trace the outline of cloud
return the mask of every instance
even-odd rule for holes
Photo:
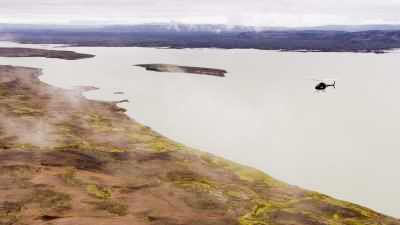
[[[80,21],[92,22],[96,21],[104,23],[133,23],[166,22],[173,21],[191,23],[223,23],[247,25],[280,26],[303,26],[333,24],[350,24],[383,23],[400,23],[400,0],[387,0],[383,1],[369,0],[251,0],[201,0],[159,0],[155,1],[135,0],[42,0],[35,0],[33,8],[31,0],[0,0],[0,22],[22,22],[63,23]]]

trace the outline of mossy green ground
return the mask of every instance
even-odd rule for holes
[[[90,224],[179,225],[341,225],[400,225],[399,221],[366,208],[293,186],[277,180],[258,170],[240,165],[206,153],[192,149],[168,139],[129,118],[113,103],[86,100],[79,92],[55,88],[38,81],[36,69],[5,66],[0,66],[0,116],[2,120],[0,127],[0,225],[21,224],[86,225]]]

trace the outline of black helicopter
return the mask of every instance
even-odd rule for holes
[[[319,81],[319,83],[315,86],[315,90],[320,91],[325,91],[326,88],[331,87],[336,88],[336,82],[334,79],[333,83],[330,84],[324,81]]]

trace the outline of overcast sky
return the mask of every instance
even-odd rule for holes
[[[0,23],[8,22],[13,23],[107,23],[137,23],[160,22],[205,23],[217,23],[245,25],[272,26],[308,26],[334,24],[366,24],[389,23],[400,23],[400,0],[0,0]]]

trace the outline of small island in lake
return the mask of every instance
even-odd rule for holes
[[[170,64],[138,64],[134,66],[144,67],[147,70],[161,72],[167,72],[184,73],[188,73],[204,75],[209,75],[214,76],[225,77],[226,70],[209,68],[198,67],[182,66]]]
[[[67,60],[74,60],[94,57],[94,55],[88,54],[78,53],[73,51],[53,50],[42,49],[22,48],[4,48],[0,47],[0,57],[34,57],[55,58]]]

